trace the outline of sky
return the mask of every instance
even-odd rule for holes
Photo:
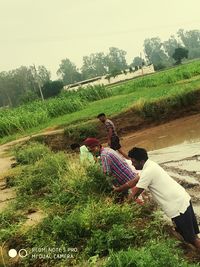
[[[43,65],[51,72],[53,80],[57,78],[56,72],[62,59],[69,58],[79,69],[82,64],[82,58],[96,52],[108,52],[109,47],[117,47],[127,52],[127,62],[131,63],[134,57],[143,53],[143,43],[145,38],[160,37],[163,42],[176,32],[181,28],[185,30],[200,30],[200,0],[135,0],[0,0],[0,71],[6,71],[17,68],[21,66],[39,65]]]

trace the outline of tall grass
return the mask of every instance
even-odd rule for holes
[[[123,250],[117,253],[111,253],[111,255],[104,267],[159,267],[163,266],[172,267],[194,267],[199,265],[194,264],[190,264],[186,262],[186,261],[182,259],[183,255],[175,248],[175,243],[169,240],[162,241],[152,240],[147,242],[146,246],[140,249],[129,249],[126,251]]]
[[[138,89],[145,88],[157,87],[163,85],[173,84],[182,80],[186,80],[192,78],[192,77],[200,75],[200,61],[195,61],[195,62],[177,67],[169,70],[142,77],[140,77],[132,81],[130,81],[122,85],[114,86],[112,88],[114,96],[115,95],[122,94],[126,94],[134,91]]]
[[[76,92],[70,92],[62,93],[60,97],[57,97],[49,100],[41,101],[35,101],[29,104],[23,105],[14,109],[8,109],[0,111],[0,137],[12,134],[18,132],[22,132],[28,129],[44,123],[53,118],[58,116],[75,112],[75,111],[83,109],[90,101],[98,100],[104,98],[109,97],[111,94],[110,90],[105,88],[104,86],[97,86],[93,87],[89,87],[88,89],[80,90]]]

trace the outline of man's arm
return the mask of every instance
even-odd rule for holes
[[[132,190],[132,192],[133,193],[129,194],[128,198],[128,202],[129,202],[133,199],[137,199],[139,196],[144,190],[145,189],[141,188],[135,186]]]
[[[115,190],[113,191],[120,192],[124,191],[135,186],[139,180],[139,176],[137,173],[136,175],[133,179],[118,187],[113,187],[114,189]]]
[[[102,164],[103,173],[109,175],[111,174],[110,162],[109,158],[105,156],[101,156],[101,160]]]
[[[111,139],[113,131],[111,127],[110,129],[109,127],[107,136],[108,142],[109,147],[111,144]]]

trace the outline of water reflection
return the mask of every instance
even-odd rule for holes
[[[156,150],[162,148],[171,146],[183,143],[191,143],[195,142],[200,141],[200,115],[194,115],[189,117],[178,119],[168,123],[158,126],[150,128],[146,130],[138,131],[137,133],[133,133],[128,135],[122,139],[122,145],[128,150],[135,146],[143,147],[149,150]]]

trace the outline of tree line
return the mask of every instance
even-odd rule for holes
[[[144,65],[153,64],[156,70],[162,69],[176,64],[180,64],[183,58],[193,59],[200,58],[200,30],[195,30],[185,31],[181,28],[176,34],[171,36],[167,41],[162,42],[159,37],[148,38],[144,40],[144,50],[145,58],[141,58],[141,56],[134,57],[132,62],[128,66],[126,59],[127,52],[121,49],[114,47],[110,47],[108,53],[100,52],[91,54],[83,57],[83,63],[80,69],[68,58],[62,60],[57,71],[57,74],[59,78],[57,81],[52,81],[50,72],[43,65],[39,66],[36,70],[35,66],[22,66],[14,70],[0,73],[0,106],[16,106],[42,97],[47,98],[57,95],[61,90],[63,86],[84,80],[104,75],[110,76],[108,75],[114,76],[123,71],[126,73],[126,68],[135,69]]]

